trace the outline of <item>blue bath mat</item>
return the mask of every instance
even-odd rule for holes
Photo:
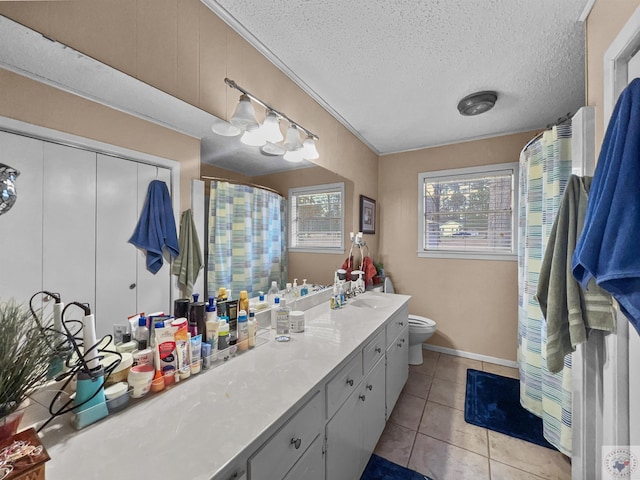
[[[372,454],[363,474],[360,480],[433,480],[428,477],[389,461],[379,456]]]
[[[520,404],[520,389],[519,380],[472,369],[467,369],[467,378],[465,408],[465,422],[495,431],[551,449],[556,449],[543,436],[542,419],[525,410]]]

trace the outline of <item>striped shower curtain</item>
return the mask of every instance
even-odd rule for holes
[[[278,194],[259,188],[212,180],[210,192],[208,227],[208,254],[207,287],[208,295],[215,295],[219,287],[231,288],[233,298],[237,299],[241,290],[247,290],[250,298],[257,295],[259,291],[267,291],[273,281],[277,281],[279,286],[287,279],[286,212],[286,199]]]
[[[557,374],[551,374],[546,367],[546,325],[539,304],[535,299],[542,260],[550,233],[568,180],[571,174],[571,125],[564,124],[553,128],[525,147],[520,156],[519,183],[520,200],[519,205],[518,275],[519,281],[518,359],[520,374],[520,400],[523,407],[542,418],[544,437],[566,455],[571,456],[571,430],[571,355],[565,357],[564,369]]]

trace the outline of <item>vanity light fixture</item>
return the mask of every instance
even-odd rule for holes
[[[225,82],[228,86],[241,92],[239,102],[234,114],[228,123],[222,120],[212,126],[212,131],[220,135],[231,136],[236,135],[242,132],[241,142],[247,145],[261,147],[261,151],[267,155],[283,155],[286,160],[294,162],[317,159],[319,155],[315,143],[319,137],[295,122],[283,113],[276,110],[238,85],[232,80],[225,78]],[[261,126],[256,118],[252,102],[260,105],[268,111],[264,121]],[[290,125],[284,138],[280,127],[280,119],[288,121]],[[304,144],[300,140],[300,132],[305,134]]]
[[[493,108],[497,100],[497,93],[494,91],[481,91],[469,95],[460,100],[457,107],[461,115],[466,116],[471,116],[483,113]]]

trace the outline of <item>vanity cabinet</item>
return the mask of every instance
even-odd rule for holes
[[[391,295],[387,311],[352,307],[330,312],[325,302],[305,311],[308,328],[301,334],[292,334],[292,341],[284,344],[267,343],[211,371],[202,373],[162,393],[162,402],[152,399],[145,404],[132,407],[92,427],[70,435],[62,428],[45,433],[43,441],[52,458],[47,468],[52,480],[76,478],[78,471],[92,471],[91,480],[105,480],[110,472],[118,470],[123,480],[139,479],[141,470],[159,478],[191,478],[219,480],[358,480],[362,473],[384,429],[387,417],[407,377],[408,368],[407,341],[408,295]],[[128,451],[151,450],[157,446],[157,439],[168,436],[172,443],[193,445],[189,452],[179,449],[170,456],[159,456],[150,464],[137,455],[129,457],[105,456],[104,451]],[[159,416],[176,407],[182,410],[182,415],[165,417],[165,423],[155,421]],[[130,440],[140,424],[145,424],[145,436]],[[203,460],[196,462],[185,461],[195,455]],[[202,428],[215,419],[216,428]],[[101,469],[90,469],[99,461],[103,462]],[[95,451],[95,444],[100,444],[104,450]]]
[[[408,377],[408,344],[405,338],[408,333],[407,319],[408,309],[404,307],[387,322],[386,327],[377,333],[362,349],[361,355],[356,355],[327,383],[326,469],[326,480],[358,480],[384,429],[388,413],[392,409]],[[389,334],[393,335],[392,340],[387,339]]]
[[[408,378],[409,345],[408,340],[408,336],[409,332],[408,328],[407,315],[402,318],[393,319],[393,323],[387,327],[387,335],[389,331],[396,332],[401,327],[397,336],[388,342],[386,353],[387,364],[386,373],[386,402],[387,414],[390,415]]]
[[[249,472],[251,480],[270,480],[284,478],[287,473],[301,458],[306,451],[319,436],[322,431],[323,422],[321,393],[317,392],[312,399],[297,411],[260,449],[256,454],[249,459]],[[295,467],[302,471],[309,469],[314,470],[313,463],[315,459],[311,453],[308,460]]]

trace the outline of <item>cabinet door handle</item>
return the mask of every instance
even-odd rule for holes
[[[376,347],[375,350],[376,353],[381,353],[381,351],[382,351],[380,347]]]
[[[401,338],[400,341],[403,343],[405,343],[405,338]]]
[[[404,326],[404,322],[399,322],[397,323],[401,326]]]
[[[366,398],[364,394],[360,394],[362,395],[359,395],[359,399],[363,401],[364,402]]]
[[[352,379],[347,379],[346,383],[350,386],[353,386],[354,382],[354,380]]]
[[[301,438],[297,437],[299,438],[292,438],[290,443],[292,444],[290,445],[294,445],[295,449],[299,449],[301,445]]]
[[[129,289],[132,290],[136,288],[136,283],[132,283],[131,285],[130,283]]]
[[[365,387],[370,391],[372,391],[372,385],[370,384]]]
[[[402,343],[398,343],[397,345],[398,347],[402,347]]]

